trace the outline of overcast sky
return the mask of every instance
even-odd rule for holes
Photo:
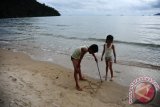
[[[151,15],[159,12],[160,14],[160,0],[37,0],[38,2],[43,3],[44,3],[49,6],[53,7],[59,11],[62,15]]]

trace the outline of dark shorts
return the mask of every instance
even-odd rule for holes
[[[71,60],[73,60],[74,59],[71,55]]]

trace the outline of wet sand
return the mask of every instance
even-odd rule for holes
[[[14,52],[7,50],[0,49],[0,103],[0,107],[142,107],[142,105],[128,105],[128,88],[120,85],[116,83],[116,80],[112,82],[106,81],[101,84],[98,79],[94,79],[90,77],[85,76],[87,79],[87,81],[80,81],[80,85],[83,89],[83,91],[77,91],[75,88],[75,84],[73,76],[73,70],[52,63],[41,61],[32,60],[29,56],[19,52]],[[121,74],[119,70],[118,70],[116,74]],[[115,69],[119,69],[118,67],[115,66]]]

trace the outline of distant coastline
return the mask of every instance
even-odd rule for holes
[[[156,13],[158,14],[153,14],[156,16],[160,16],[160,13]]]
[[[0,3],[0,18],[10,18],[25,17],[32,17],[47,16],[59,16],[61,15],[57,10],[53,8],[40,3],[35,0],[1,0]]]

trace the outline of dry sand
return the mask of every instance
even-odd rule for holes
[[[64,67],[47,62],[37,61],[33,60],[28,56],[22,53],[18,52],[13,52],[8,50],[4,50],[0,49],[0,107],[141,107],[141,105],[128,105],[128,87],[123,87],[115,83],[114,81],[112,82],[107,81],[100,84],[99,80],[91,79],[93,78],[86,77],[88,81],[80,81],[80,85],[83,89],[83,91],[77,91],[75,88],[75,84],[73,76],[73,71]]]

